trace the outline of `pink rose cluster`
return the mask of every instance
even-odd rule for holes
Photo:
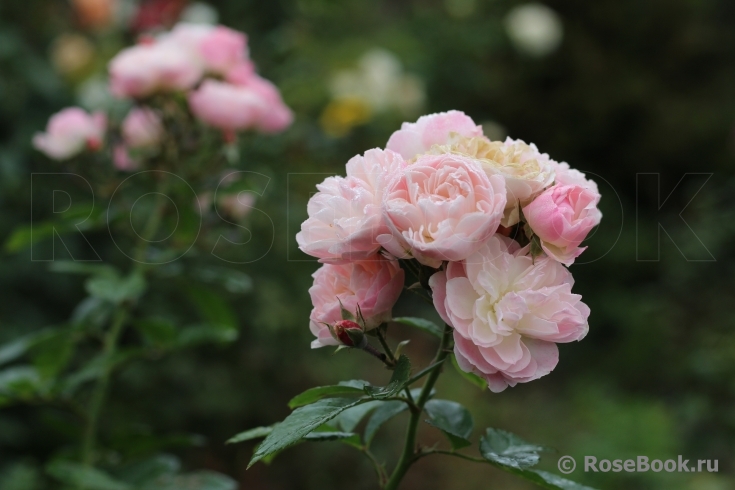
[[[455,355],[460,368],[482,377],[494,392],[547,375],[558,363],[557,343],[581,340],[588,330],[589,309],[572,290],[573,278],[567,267],[586,249],[580,244],[601,219],[597,185],[580,172],[554,160],[531,144],[518,140],[493,141],[483,135],[482,128],[463,112],[453,111],[420,117],[415,123],[406,123],[389,138],[385,149],[373,149],[351,159],[346,166],[346,175],[326,178],[308,204],[308,216],[296,238],[300,249],[322,261],[310,292],[313,304],[310,326],[316,338],[312,347],[341,344],[331,326],[340,320],[343,308],[355,316],[361,313],[367,330],[391,319],[391,311],[404,287],[404,269],[400,262],[410,260],[431,273],[429,283],[436,311],[453,330]]]
[[[227,141],[232,141],[238,131],[254,130],[266,133],[278,133],[293,123],[293,115],[274,84],[258,75],[250,58],[245,34],[222,26],[180,23],[169,32],[153,37],[145,37],[136,45],[122,50],[108,64],[110,92],[116,97],[132,99],[136,104],[121,124],[121,138],[113,144],[112,154],[115,166],[121,170],[132,170],[140,164],[137,155],[156,151],[165,133],[161,114],[148,105],[151,97],[160,94],[182,94],[191,113],[205,124],[221,131]],[[79,108],[68,108],[51,118],[46,133],[38,133],[33,141],[35,147],[53,159],[66,160],[86,150],[97,150],[101,148],[107,128],[104,116],[100,114],[91,115]]]
[[[264,132],[279,132],[292,123],[293,114],[283,101],[277,88],[271,83],[258,75],[250,58],[245,34],[222,26],[216,26],[180,23],[169,32],[144,41],[119,53],[109,62],[110,86],[111,92],[118,97],[142,100],[154,94],[164,92],[182,92],[186,94],[191,112],[204,123],[222,130],[230,138],[237,131],[252,129]]]

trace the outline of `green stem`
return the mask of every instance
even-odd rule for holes
[[[395,366],[396,360],[395,356],[387,342],[383,333],[381,329],[382,325],[376,330],[377,336],[385,352],[388,357],[393,363]],[[407,385],[404,391],[409,401],[413,404],[414,402],[409,386]]]
[[[430,372],[418,398],[416,402],[416,409],[411,411],[411,417],[407,429],[403,451],[396,467],[383,490],[396,490],[410,467],[417,458],[417,452],[415,451],[417,430],[423,409],[431,394],[432,390],[442,371],[438,366]],[[441,363],[447,358],[452,338],[452,329],[446,324],[441,343],[436,354],[433,364]]]
[[[84,465],[89,466],[93,465],[94,454],[96,439],[101,411],[106,394],[113,366],[112,361],[117,349],[117,343],[122,332],[128,315],[127,309],[119,309],[112,325],[105,338],[103,354],[103,363],[102,372],[94,391],[90,402],[88,422],[85,429],[83,442],[82,459]]]
[[[107,393],[110,380],[114,365],[113,359],[117,351],[118,342],[127,321],[132,305],[128,302],[123,302],[117,310],[112,324],[104,339],[102,372],[91,397],[88,414],[88,420],[84,431],[82,449],[82,463],[90,468],[94,463],[94,456],[100,417]],[[136,263],[134,267],[135,271],[140,272],[144,269],[147,246],[146,238],[151,239],[156,232],[161,222],[165,205],[164,185],[160,184],[154,210],[147,220],[144,230],[143,242],[138,246],[133,259]]]

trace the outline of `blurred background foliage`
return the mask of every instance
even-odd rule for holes
[[[568,453],[579,461],[573,479],[602,489],[719,490],[735,488],[735,314],[732,307],[735,296],[735,3],[727,0],[549,0],[542,5],[510,0],[272,0],[218,0],[206,5],[177,0],[25,0],[0,3],[0,241],[6,244],[0,260],[0,482],[1,490],[56,489],[43,470],[48,461],[79,442],[79,425],[66,411],[31,394],[6,396],[17,360],[7,348],[24,335],[67,321],[85,296],[82,277],[49,272],[49,262],[32,262],[30,248],[12,246],[13,232],[31,221],[31,172],[59,172],[59,165],[30,150],[30,139],[53,112],[75,103],[91,109],[115,107],[104,89],[104,65],[114,53],[146,29],[183,19],[219,22],[248,33],[252,57],[263,74],[277,84],[298,118],[285,134],[243,140],[237,169],[257,172],[261,195],[248,223],[253,239],[221,254],[247,264],[230,264],[211,255],[218,234],[201,234],[181,264],[204,282],[159,272],[147,307],[192,323],[206,313],[233,320],[240,332],[206,345],[134,359],[117,372],[102,422],[102,443],[125,457],[164,451],[178,457],[186,470],[207,469],[229,474],[246,489],[375,488],[370,465],[336,443],[303,444],[245,472],[253,444],[226,446],[223,441],[245,428],[273,423],[287,415],[286,401],[304,389],[355,377],[379,383],[387,377],[362,353],[310,351],[308,288],[317,263],[299,252],[294,239],[315,184],[330,174],[341,173],[349,157],[384,144],[401,122],[425,113],[454,109],[466,111],[495,139],[507,135],[536,143],[541,150],[591,174],[600,184],[604,218],[581,262],[573,266],[577,290],[591,308],[590,333],[581,344],[561,345],[561,363],[550,376],[496,395],[473,388],[452,371],[439,382],[438,391],[469,406],[479,427],[499,427],[558,450],[542,458],[542,467],[555,472],[557,458]],[[486,466],[456,460],[426,461],[419,462],[404,482],[407,489],[531,488],[527,484]],[[583,455],[612,460],[645,455],[655,460],[679,456],[719,460],[719,473],[581,473]],[[405,352],[416,362],[427,362],[432,340],[393,325],[393,339],[414,338]],[[99,254],[114,263],[124,259],[104,227],[85,233]],[[63,344],[53,338],[43,351],[29,354],[37,367],[54,370]],[[58,236],[34,243],[34,252],[69,259]],[[425,306],[403,297],[394,314],[431,315]],[[72,256],[86,246],[78,233],[60,234]],[[397,455],[397,443],[378,436],[377,452],[385,457]],[[442,436],[427,426],[420,437],[428,445]],[[34,220],[49,217],[35,208]]]

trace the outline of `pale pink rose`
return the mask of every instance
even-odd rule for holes
[[[71,107],[58,112],[49,119],[45,133],[36,133],[33,139],[33,146],[51,158],[57,160],[64,160],[72,157],[86,150],[99,150],[103,144],[106,128],[106,116],[100,112],[90,114],[80,108]]]
[[[563,186],[566,185],[575,185],[589,189],[595,193],[599,193],[598,187],[596,182],[590,179],[587,179],[584,173],[570,167],[568,163],[564,162],[557,163],[552,161],[555,168],[555,185]]]
[[[220,74],[224,74],[247,58],[247,40],[246,35],[223,26],[217,26],[203,39],[199,47],[205,66],[208,71]]]
[[[200,86],[197,90],[190,93],[188,99],[190,108],[193,114],[204,122],[215,127],[227,132],[231,132],[253,128],[259,124],[269,109],[268,102],[257,92],[247,87],[234,85],[228,83],[207,79]]]
[[[121,124],[121,132],[126,145],[130,148],[148,148],[153,147],[160,143],[164,130],[160,117],[152,109],[145,107],[135,107],[126,115]]]
[[[564,266],[546,257],[533,259],[515,241],[495,235],[479,250],[464,261],[448,263],[446,270],[438,272],[430,278],[434,304],[442,319],[454,328],[455,354],[460,368],[484,378],[492,391],[499,392],[510,386],[540,378],[553,370],[559,360],[556,343],[580,340],[587,334],[589,309],[581,300],[581,296],[572,293],[573,278]]]
[[[301,250],[326,262],[335,262],[364,259],[376,253],[381,245],[377,241],[377,235],[391,233],[383,222],[381,207],[384,189],[389,181],[407,166],[401,156],[389,150],[371,149],[362,156],[355,156],[346,165],[347,177],[330,177],[316,187],[320,191],[310,199],[307,208],[309,217],[302,225],[296,239]]]
[[[392,318],[392,308],[400,296],[404,282],[404,273],[397,262],[377,255],[368,260],[342,264],[325,264],[313,274],[314,284],[309,290],[313,306],[310,318],[310,330],[318,338],[312,342],[312,349],[328,345],[339,345],[339,342],[332,337],[326,324],[333,324],[341,320],[341,305],[353,315],[357,315],[358,306],[366,322],[365,326],[368,330],[376,327]]]
[[[601,195],[591,188],[587,188],[576,185],[556,185],[547,190],[522,209],[528,224],[541,241],[541,246],[548,256],[567,265],[571,265],[576,257],[582,253],[586,247],[578,247],[595,225],[599,224],[602,215],[597,206]]]
[[[113,163],[116,169],[123,171],[132,171],[137,169],[140,165],[139,161],[131,157],[125,145],[119,144],[113,148]]]
[[[244,60],[239,63],[227,71],[225,75],[225,81],[237,85],[246,85],[255,74],[255,66],[251,60]]]
[[[422,116],[414,123],[403,123],[400,130],[394,132],[385,147],[402,155],[404,159],[410,160],[417,156],[430,150],[432,146],[447,144],[452,134],[456,134],[465,137],[471,137],[482,136],[482,128],[474,123],[470,117],[459,111],[451,111]]]
[[[426,154],[421,156],[390,183],[383,198],[383,215],[392,235],[380,235],[377,240],[391,253],[400,258],[413,257],[423,264],[437,268],[445,261],[461,261],[479,249],[497,230],[506,204],[505,182],[501,176],[487,176],[476,161],[465,156],[450,154],[431,155]]]
[[[246,80],[242,80],[239,84],[253,91],[262,97],[267,107],[261,118],[257,124],[257,129],[266,133],[276,133],[281,131],[290,126],[293,121],[293,113],[284,103],[277,87],[269,81],[255,74],[251,74]]]
[[[166,43],[141,44],[125,49],[116,55],[109,63],[110,89],[114,96],[121,97],[143,98],[159,91],[176,91],[189,89],[199,81],[203,73],[203,69],[182,46],[170,42]]]

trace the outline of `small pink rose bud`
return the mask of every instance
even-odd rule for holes
[[[367,342],[363,328],[356,322],[349,320],[342,320],[335,323],[333,327],[334,333],[337,338],[341,343],[350,347],[361,348],[365,346]]]

